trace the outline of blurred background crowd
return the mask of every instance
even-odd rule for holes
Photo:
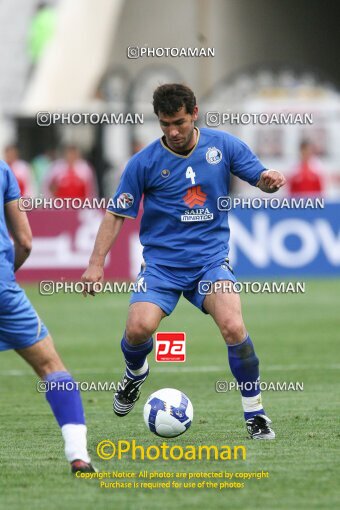
[[[86,197],[112,195],[128,157],[161,134],[151,106],[152,91],[160,83],[178,81],[186,83],[194,89],[200,109],[199,126],[205,126],[206,111],[231,112],[288,112],[313,114],[313,125],[293,125],[227,124],[217,127],[229,131],[245,140],[268,168],[276,168],[284,172],[289,182],[282,195],[320,195],[337,200],[340,196],[340,115],[339,72],[328,51],[338,34],[331,31],[337,2],[329,1],[326,13],[317,1],[282,2],[263,0],[190,0],[184,5],[177,0],[168,5],[166,20],[161,2],[153,0],[97,0],[96,5],[90,0],[15,0],[0,3],[0,24],[6,44],[0,50],[2,73],[0,80],[0,146],[3,159],[10,165],[17,177],[23,194],[27,196]],[[36,121],[38,111],[63,112],[137,112],[144,115],[144,123],[137,125],[54,125],[39,127]],[[127,47],[214,47],[216,56],[209,58],[182,58],[160,57],[133,59],[127,58]],[[237,181],[232,185],[235,193],[257,193]],[[328,24],[328,43],[324,38],[322,30]],[[171,27],[176,27],[176,38]]]
[[[326,207],[315,210],[234,210],[230,217],[232,235],[230,256],[239,275],[339,275],[340,141],[340,69],[336,52],[339,45],[339,0],[327,0],[327,7],[318,0],[167,0],[1,0],[0,5],[0,25],[3,42],[0,46],[0,155],[14,171],[24,196],[69,198],[112,197],[128,158],[162,134],[152,107],[153,90],[160,84],[178,82],[186,84],[194,90],[199,106],[198,127],[207,127],[207,112],[219,115],[265,114],[269,116],[277,113],[312,116],[312,122],[271,123],[249,122],[227,122],[210,126],[230,132],[245,141],[268,168],[281,170],[289,183],[279,191],[278,196],[316,196],[325,198]],[[49,210],[40,208],[29,213],[34,239],[34,250],[18,277],[33,281],[40,278],[78,278],[87,263],[103,212],[99,210]],[[140,268],[139,219],[126,223],[112,255],[107,258],[106,276],[113,279],[134,278]],[[39,125],[39,111],[48,120],[48,114],[95,114],[138,115],[144,122],[50,123]],[[161,49],[212,48],[215,56],[187,57],[171,56]],[[251,198],[263,193],[236,178],[231,183],[232,194]],[[139,54],[141,48],[152,50],[149,56]]]
[[[79,148],[75,145],[68,145],[61,149],[54,148],[47,148],[45,152],[36,156],[29,162],[21,159],[18,144],[5,146],[3,158],[13,171],[17,179],[23,197],[34,197],[39,196],[59,198],[76,198],[83,200],[99,196],[96,169],[83,157]],[[305,197],[326,196],[326,178],[329,184],[333,181],[336,187],[340,179],[340,175],[328,176],[319,160],[315,147],[312,142],[307,139],[301,142],[298,162],[291,170],[285,194],[290,196]],[[112,176],[117,185],[123,167],[112,171]],[[144,146],[138,145],[132,155]]]

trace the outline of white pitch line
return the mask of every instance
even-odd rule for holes
[[[293,365],[278,365],[266,366],[264,367],[264,371],[294,370],[329,370],[327,369],[335,370],[339,370],[340,368],[340,364],[320,365],[300,365],[297,364]]]
[[[226,369],[226,367],[214,365],[210,366],[192,366],[194,367],[186,366],[161,366],[151,367],[151,373],[176,373],[178,374],[183,373],[206,373],[219,372],[222,374]],[[322,365],[296,365],[279,365],[265,366],[264,372],[277,371],[308,370],[340,370],[340,364]],[[121,374],[122,370],[114,369],[89,368],[87,369],[75,369],[71,370],[71,374],[89,374],[93,375],[98,374]],[[35,375],[29,370],[11,369],[13,370],[0,370],[0,375],[5,377],[10,376],[18,377]]]

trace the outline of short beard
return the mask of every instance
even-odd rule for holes
[[[178,152],[184,152],[192,148],[188,146],[191,139],[192,139],[194,131],[195,131],[195,126],[193,126],[192,130],[188,136],[187,140],[184,145],[178,148],[177,151]]]

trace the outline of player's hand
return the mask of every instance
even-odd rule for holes
[[[267,170],[262,173],[260,179],[257,184],[257,187],[263,191],[269,193],[273,193],[277,191],[286,184],[286,180],[284,176],[279,172],[275,170]]]
[[[102,266],[94,265],[90,264],[86,270],[81,277],[81,281],[85,284],[84,287],[83,294],[85,297],[89,294],[95,297],[95,292],[93,288],[92,284],[103,281],[104,275],[104,271]]]

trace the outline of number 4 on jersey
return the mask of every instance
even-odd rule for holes
[[[194,186],[195,182],[195,177],[196,175],[191,166],[189,166],[186,171],[186,178],[191,179],[191,182]]]

